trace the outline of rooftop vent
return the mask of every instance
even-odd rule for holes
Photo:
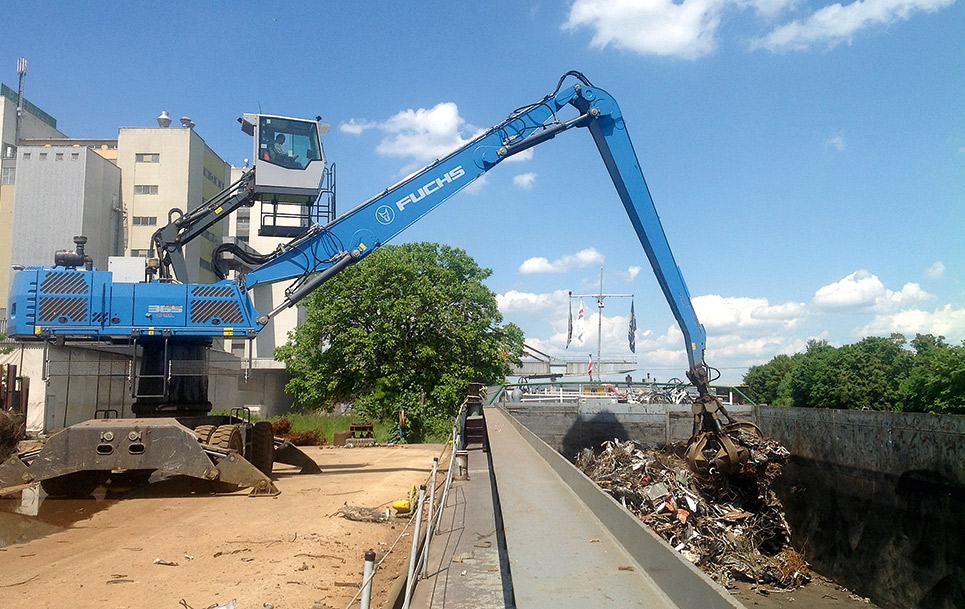
[[[159,127],[166,128],[170,125],[172,121],[170,117],[166,111],[162,111],[160,115],[156,119]]]
[[[194,129],[192,128],[196,125],[195,124],[189,117],[185,116],[183,116],[180,120],[182,126],[189,129]]]

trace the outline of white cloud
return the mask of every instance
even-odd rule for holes
[[[372,128],[376,128],[379,124],[362,119],[356,119],[352,118],[346,123],[341,123],[338,128],[342,132],[356,135],[360,134],[364,131]]]
[[[796,20],[778,27],[764,37],[752,41],[751,48],[764,48],[772,51],[793,50],[805,50],[816,44],[821,44],[832,47],[843,42],[849,42],[856,33],[874,26],[883,26],[907,20],[916,12],[932,12],[951,5],[956,0],[858,0],[844,6],[839,3],[826,6],[818,10],[803,20]]]
[[[717,48],[716,32],[720,24],[722,11],[727,4],[726,0],[616,0],[576,0],[571,7],[565,29],[589,28],[593,30],[592,46],[603,48],[611,44],[617,48],[642,53],[693,59],[709,54]]]
[[[844,310],[870,308],[879,312],[886,312],[911,307],[936,297],[922,289],[918,283],[907,283],[897,292],[887,289],[878,277],[864,269],[852,273],[837,282],[819,288],[815,293],[813,303],[820,308]]]
[[[468,185],[460,192],[470,195],[478,195],[482,190],[486,184],[488,184],[488,174],[483,174]]]
[[[574,0],[563,28],[570,31],[586,28],[592,32],[591,46],[601,48],[609,46],[646,55],[671,56],[694,60],[712,53],[718,48],[721,25],[734,20],[724,18],[727,11],[752,9],[768,23],[799,4],[797,0]],[[764,48],[772,51],[803,50],[819,44],[828,47],[850,41],[856,33],[876,27],[883,27],[907,20],[916,13],[931,12],[954,4],[955,0],[859,0],[846,5],[837,3],[821,7],[807,17],[782,24],[763,36],[751,40],[750,49]]]
[[[732,297],[723,297],[719,295],[705,295],[691,299],[698,318],[708,329],[720,331],[757,328],[793,328],[800,324],[807,316],[808,312],[805,304],[792,302],[772,306],[766,298]]]
[[[844,150],[845,146],[845,141],[843,137],[839,135],[837,135],[828,139],[826,143],[828,146],[840,151]]]
[[[899,292],[894,292],[890,290],[885,290],[885,293],[876,300],[874,309],[878,312],[885,312],[898,310],[919,304],[935,298],[935,296],[923,290],[919,284],[910,282],[905,284]]]
[[[811,338],[824,339],[837,347],[870,335],[887,336],[896,331],[910,337],[919,332],[942,335],[954,345],[965,339],[965,308],[960,304],[925,305],[936,298],[915,282],[907,282],[898,289],[888,289],[879,277],[866,270],[858,270],[835,282],[817,289],[812,302],[772,302],[764,297],[727,297],[711,294],[695,297],[693,302],[698,318],[707,328],[706,362],[722,370],[722,383],[739,383],[748,366],[765,363],[778,354],[791,354],[803,351]],[[670,315],[659,302],[657,311],[648,310],[648,304],[637,302],[636,355],[630,353],[626,336],[629,318],[629,303],[608,302],[602,322],[602,341],[604,356],[635,357],[638,369],[651,373],[660,380],[682,375],[688,366],[682,333],[676,324],[654,331],[654,324],[663,325]],[[572,345],[566,350],[568,294],[562,290],[543,294],[512,291],[497,296],[500,311],[508,317],[516,316],[518,323],[530,317],[549,329],[535,337],[527,336],[527,342],[548,353],[568,358],[583,357],[588,353],[596,354],[599,311],[594,302],[586,301],[586,334],[583,346]],[[523,264],[531,272],[556,272],[580,263],[594,264],[599,253],[589,248],[578,253],[565,256],[551,262],[544,258],[533,258]]]
[[[467,123],[459,114],[457,105],[452,102],[442,102],[430,108],[406,109],[381,122],[376,122],[363,119],[352,119],[338,127],[341,131],[352,134],[358,134],[370,129],[377,129],[387,135],[376,146],[376,151],[382,155],[413,159],[421,163],[428,162],[444,156],[467,143],[480,131]]]
[[[626,281],[631,282],[635,279],[642,269],[642,266],[630,265],[626,273]]]
[[[463,137],[462,132],[469,128],[466,122],[459,114],[457,105],[452,102],[442,102],[430,109],[420,108],[416,110],[408,109],[400,112],[379,124],[378,128],[390,135],[377,144],[376,151],[382,155],[410,158],[426,162],[442,157],[470,141],[470,136]]]
[[[923,271],[923,276],[928,279],[941,279],[944,275],[946,268],[944,264],[940,261],[937,261],[931,265]]]
[[[885,290],[884,286],[878,277],[865,270],[860,270],[852,273],[837,282],[819,288],[815,293],[813,301],[818,307],[833,308],[843,308],[871,306],[877,298],[883,294]]]
[[[503,294],[496,294],[497,305],[501,313],[529,312],[566,311],[566,306],[569,300],[569,292],[560,289],[550,293],[534,293],[511,290]]]
[[[534,148],[530,148],[528,149],[508,157],[501,162],[505,163],[527,161],[532,159],[534,155]]]
[[[736,0],[737,6],[748,6],[752,7],[761,15],[766,18],[772,18],[787,9],[792,7],[797,4],[797,0],[748,0],[746,1]]]
[[[869,336],[886,336],[893,332],[897,332],[909,336],[917,333],[943,335],[952,343],[957,343],[965,339],[965,308],[954,308],[949,303],[931,312],[916,309],[876,315],[869,324],[855,330],[854,335],[860,337]]]
[[[519,266],[519,272],[523,274],[546,273],[562,273],[573,269],[602,264],[605,260],[604,256],[594,248],[588,248],[574,254],[567,254],[551,262],[546,257],[534,257],[526,260]]]
[[[529,172],[517,175],[513,179],[514,185],[525,190],[531,190],[536,178],[536,173]]]

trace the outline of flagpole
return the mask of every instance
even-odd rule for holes
[[[598,375],[599,378],[602,374],[602,311],[604,307],[604,299],[607,297],[626,297],[633,298],[633,294],[603,294],[603,266],[600,269],[600,286],[598,294],[575,294],[569,292],[570,299],[577,297],[589,297],[596,298],[598,303],[598,356],[597,361],[600,368]]]
[[[604,306],[603,297],[603,268],[601,265],[600,272],[600,289],[598,297],[598,357],[597,361],[598,363],[602,361],[601,357],[602,339],[602,310]]]

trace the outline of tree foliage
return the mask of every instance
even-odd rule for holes
[[[949,346],[942,337],[918,334],[911,342],[909,350],[905,336],[893,333],[889,338],[869,337],[853,344],[836,348],[823,341],[809,341],[806,351],[792,356],[780,355],[765,364],[750,368],[744,378],[752,399],[774,405],[841,409],[862,408],[877,410],[965,414],[965,346]]]
[[[307,298],[307,319],[290,336],[289,343],[276,349],[276,357],[284,362],[293,377],[285,389],[306,407],[328,409],[340,401],[353,401],[356,410],[371,418],[393,419],[405,408],[409,441],[446,429],[471,382],[491,383],[501,380],[522,354],[523,332],[513,324],[502,325],[494,294],[482,282],[491,274],[461,250],[433,243],[416,243],[397,246],[385,246],[335,277]]]

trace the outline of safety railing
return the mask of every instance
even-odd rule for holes
[[[501,385],[490,400],[490,404],[498,401],[559,403],[580,402],[596,399],[611,399],[622,403],[639,404],[681,404],[688,403],[698,396],[696,390],[692,385],[680,382],[616,382],[602,381],[594,382],[580,381],[528,382],[522,377],[519,383]],[[737,387],[712,384],[711,388],[726,406],[741,404],[755,405],[754,401],[747,396]]]
[[[358,600],[362,609],[370,609],[372,581],[383,563],[412,528],[412,541],[410,549],[408,570],[405,582],[403,608],[408,609],[417,579],[428,577],[428,556],[431,539],[437,532],[448,497],[449,490],[452,483],[456,453],[462,431],[462,423],[467,407],[467,400],[460,405],[452,425],[449,440],[438,457],[433,459],[432,472],[420,487],[416,505],[410,507],[410,517],[397,538],[383,555],[378,563],[374,562],[375,555],[371,550],[365,553],[363,573],[363,578],[358,591],[345,608],[349,609]],[[437,480],[439,472],[439,462],[449,452],[445,478],[440,485]],[[427,512],[425,535],[423,535],[422,525],[423,515]]]

